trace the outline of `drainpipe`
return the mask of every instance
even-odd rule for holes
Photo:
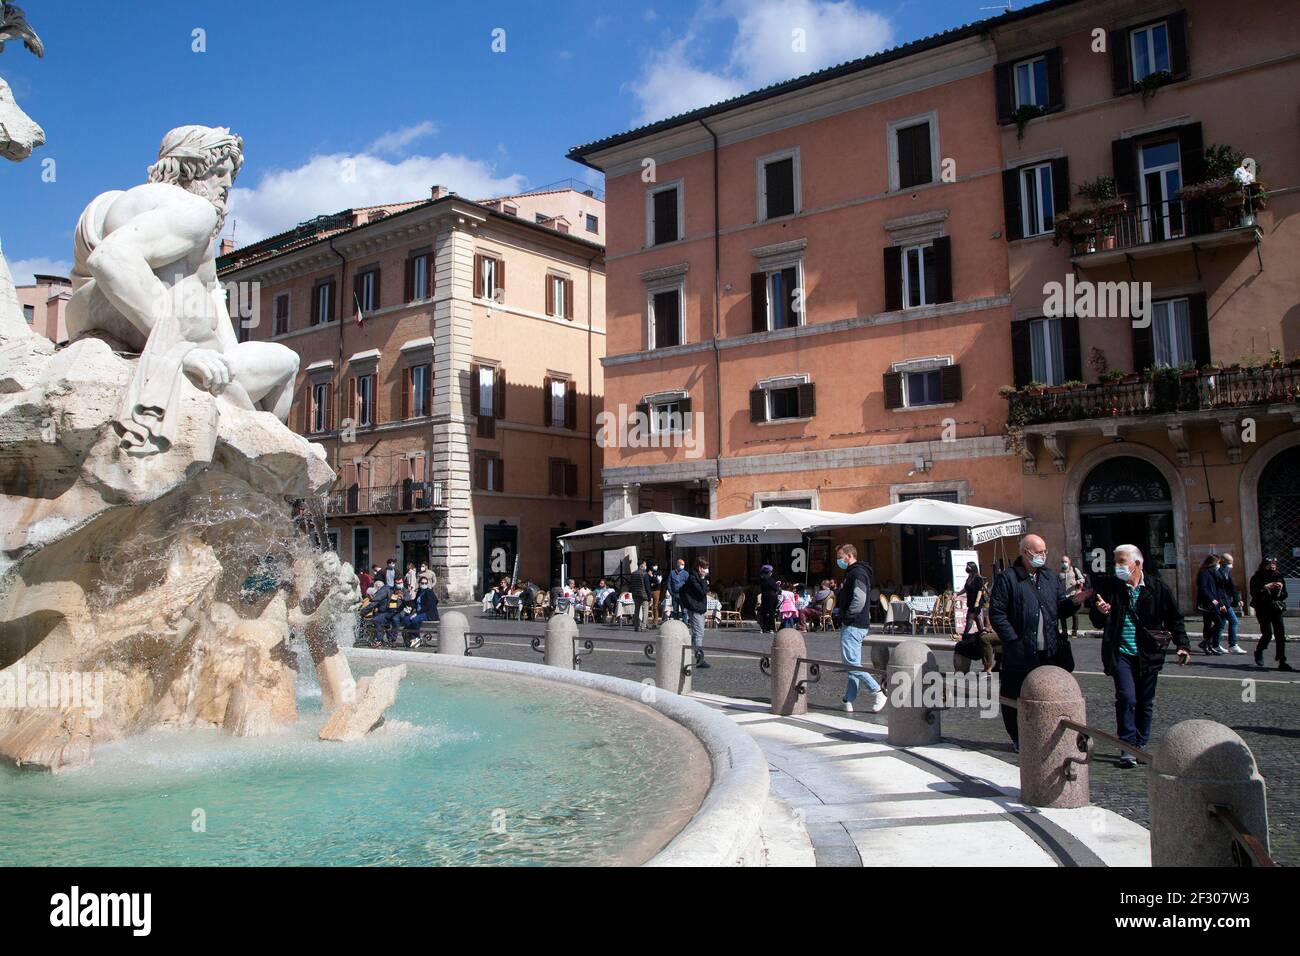
[[[343,341],[344,313],[341,303],[335,302],[338,315],[338,337],[337,341],[338,373],[334,388],[335,394],[335,410],[341,410],[343,361],[344,347]],[[346,271],[346,257],[334,247],[333,235],[328,240],[329,249],[340,259],[339,298],[344,294]],[[340,447],[341,441],[337,434],[334,443],[334,469],[337,477],[339,470]]]
[[[712,341],[712,346],[715,370],[715,478],[720,485],[720,464],[722,448],[721,441],[721,408],[720,351],[719,347],[720,331],[720,297],[721,289],[720,266],[720,206],[719,183],[719,144],[717,135],[704,120],[700,119],[700,123],[711,136],[713,145],[714,280],[714,327]]]
[[[587,308],[587,360],[589,413],[587,418],[588,511],[594,507],[594,449],[595,437],[593,432],[594,422],[594,402],[593,347],[594,325],[592,279],[592,267],[596,258],[600,257],[604,252],[592,254],[588,260],[586,268]],[[596,523],[603,521],[603,510]],[[586,559],[584,555],[584,572],[587,568]]]

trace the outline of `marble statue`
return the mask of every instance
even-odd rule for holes
[[[0,258],[0,760],[56,772],[90,762],[97,744],[157,727],[218,727],[236,736],[262,735],[296,719],[297,644],[305,646],[322,688],[323,740],[357,741],[383,722],[405,668],[386,668],[357,683],[339,644],[350,638],[360,597],[356,574],[292,520],[293,502],[318,500],[335,480],[322,448],[285,427],[298,365],[296,355],[278,344],[238,341],[216,276],[213,248],[243,156],[243,141],[223,127],[184,126],[167,133],[146,184],[94,198],[80,218],[74,235],[74,292],[66,315],[71,341],[61,348],[27,327]],[[44,139],[0,84],[0,155],[20,160]],[[3,5],[0,42],[20,38],[36,53],[42,48],[19,10]]]

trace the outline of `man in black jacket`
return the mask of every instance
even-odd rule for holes
[[[864,562],[858,560],[855,546],[847,543],[839,546],[836,552],[837,566],[847,573],[837,595],[836,604],[842,611],[841,650],[842,661],[847,665],[860,667],[862,642],[869,635],[872,579],[872,569]],[[873,676],[865,670],[852,670],[847,672],[847,685],[841,704],[844,711],[852,713],[860,689],[865,688],[870,696],[869,708],[872,713],[879,713],[886,705],[886,696]]]
[[[708,585],[707,580],[709,569],[707,560],[702,557],[697,559],[695,571],[687,576],[679,589],[678,596],[685,613],[693,647],[699,658],[698,668],[707,668],[711,666],[703,658],[704,625],[707,608]]]
[[[1157,679],[1164,662],[1166,644],[1173,643],[1181,666],[1190,660],[1189,645],[1183,619],[1172,591],[1155,576],[1144,574],[1144,559],[1141,551],[1134,545],[1119,545],[1114,552],[1115,574],[1094,576],[1095,595],[1091,602],[1090,617],[1095,627],[1104,628],[1101,653],[1104,672],[1114,679],[1117,736],[1139,749],[1145,749],[1150,735]],[[1134,754],[1125,752],[1121,755],[1120,766],[1130,768],[1138,766]]]
[[[1060,617],[1073,614],[1092,592],[1086,589],[1067,597],[1058,574],[1045,568],[1048,555],[1046,543],[1040,536],[1030,534],[1020,540],[1020,555],[1012,566],[995,577],[989,601],[989,621],[1002,642],[1003,659],[1000,674],[1000,692],[1003,697],[1018,699],[1021,687],[1029,672],[1041,665],[1067,661],[1068,639],[1062,640],[1057,632]],[[1018,752],[1018,727],[1016,710],[1003,706],[1002,715],[1007,732]]]
[[[420,639],[420,626],[425,620],[439,621],[438,604],[436,594],[430,585],[428,577],[420,577],[419,587],[409,605],[411,610],[402,616],[401,625],[406,639],[411,647],[418,646]]]
[[[651,587],[650,579],[646,561],[641,559],[636,570],[630,575],[628,588],[634,603],[634,631],[643,631],[644,622],[645,604],[650,599]]]

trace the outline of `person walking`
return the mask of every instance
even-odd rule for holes
[[[1101,654],[1104,673],[1114,680],[1117,737],[1139,750],[1145,749],[1150,738],[1157,682],[1164,661],[1167,646],[1175,646],[1179,665],[1186,665],[1190,659],[1189,643],[1183,619],[1172,591],[1157,576],[1144,574],[1144,555],[1135,545],[1123,544],[1114,550],[1114,574],[1094,576],[1090,615],[1093,625],[1103,629]],[[1132,769],[1139,763],[1132,752],[1122,751],[1119,766]]]
[[[776,629],[776,615],[780,600],[780,587],[773,574],[774,570],[773,565],[765,564],[760,567],[759,582],[758,620],[761,633],[773,633]]]
[[[1248,590],[1261,632],[1254,656],[1256,666],[1264,666],[1263,655],[1271,639],[1275,641],[1275,660],[1280,671],[1291,671],[1295,670],[1286,662],[1285,651],[1286,638],[1283,619],[1287,604],[1288,594],[1284,578],[1279,572],[1276,558],[1266,555],[1250,580]]]
[[[628,589],[632,597],[634,606],[633,614],[634,626],[634,631],[639,632],[643,630],[645,625],[645,606],[651,595],[651,584],[646,560],[641,560],[638,564],[637,568],[629,577]]]
[[[691,638],[696,667],[703,669],[711,667],[703,655],[703,647],[706,615],[708,603],[708,584],[709,564],[704,557],[697,558],[695,572],[687,575],[679,590],[679,597]]]
[[[836,552],[836,565],[847,573],[836,597],[836,603],[842,609],[841,656],[845,665],[860,666],[862,642],[869,635],[872,579],[872,569],[864,562],[859,562],[855,545],[846,543],[839,546]],[[854,703],[862,687],[870,693],[869,708],[872,713],[879,713],[886,705],[886,697],[877,681],[866,670],[849,670],[846,690],[841,702],[844,712],[854,713]]]
[[[395,587],[397,582],[397,573],[396,562],[394,558],[388,558],[384,573],[386,586],[391,589]]]
[[[1239,612],[1244,614],[1244,604],[1232,573],[1234,562],[1232,554],[1225,552],[1221,557],[1219,569],[1221,589],[1224,595],[1226,610],[1223,618],[1228,631],[1229,646],[1226,653],[1243,655],[1247,652],[1238,645]]]
[[[967,575],[962,588],[967,610],[962,635],[963,639],[972,633],[979,634],[983,628],[983,609],[985,582],[979,573],[978,565],[973,561],[968,561],[965,568]]]
[[[1071,559],[1068,555],[1062,555],[1059,575],[1065,594],[1070,597],[1082,590],[1087,583],[1083,573],[1077,567],[1073,566]],[[1077,637],[1078,615],[1077,611],[1060,619],[1060,633],[1062,637]]]
[[[1222,589],[1222,580],[1218,572],[1219,559],[1217,555],[1211,554],[1204,559],[1197,576],[1197,609],[1203,615],[1203,628],[1202,639],[1198,646],[1208,656],[1218,656],[1224,653],[1220,645],[1220,636],[1226,612],[1225,603],[1226,598]]]
[[[1048,550],[1043,538],[1031,534],[1021,538],[1019,555],[1012,565],[995,577],[989,601],[989,619],[1002,644],[1002,662],[1000,672],[1000,692],[1003,697],[1018,699],[1024,681],[1032,670],[1044,664],[1066,663],[1069,670],[1073,667],[1068,641],[1060,638],[1058,622],[1061,616],[1072,614],[1091,594],[1086,588],[1069,597],[1065,595],[1059,576],[1046,569]],[[1016,751],[1019,745],[1017,715],[1014,708],[1002,706],[1004,725]]]
[[[668,579],[668,589],[673,608],[672,614],[675,619],[684,620],[684,609],[681,604],[681,589],[690,576],[684,557],[678,557]]]

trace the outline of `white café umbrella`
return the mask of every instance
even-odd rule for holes
[[[911,525],[954,526],[969,529],[973,545],[1004,537],[1022,535],[1027,529],[1026,518],[1002,511],[937,499],[916,498],[848,515],[848,525]]]
[[[677,533],[689,531],[709,523],[707,519],[691,517],[655,511],[647,511],[565,534],[558,537],[564,552],[603,550],[612,550],[639,545],[646,534],[661,535],[665,540]]]
[[[854,523],[849,514],[778,505],[749,511],[741,514],[715,519],[698,528],[674,535],[674,543],[680,547],[706,547],[737,544],[799,543],[806,533],[826,528],[840,527]]]

